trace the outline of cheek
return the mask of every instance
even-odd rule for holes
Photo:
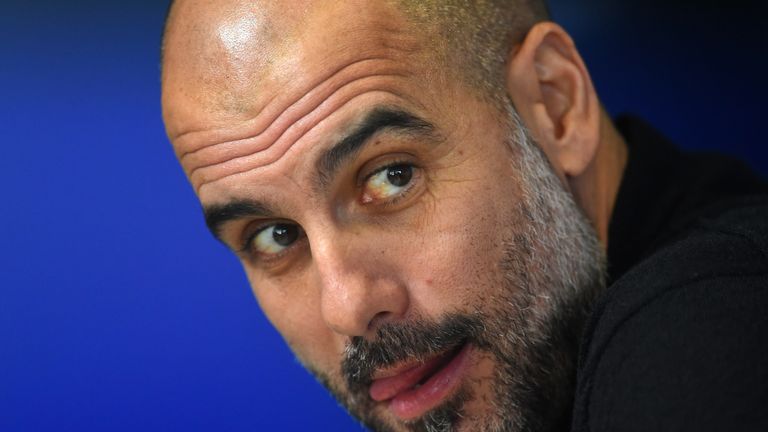
[[[509,238],[513,231],[512,213],[509,209],[514,205],[514,191],[507,195],[510,199],[488,199],[492,188],[478,183],[475,187],[467,188],[449,199],[436,200],[428,223],[418,235],[418,240],[413,249],[418,252],[417,258],[411,260],[410,273],[412,300],[430,316],[437,316],[452,310],[465,310],[468,305],[478,304],[486,294],[499,287],[501,279],[500,263],[503,255],[505,238]]]
[[[246,270],[253,292],[261,308],[265,315],[301,362],[318,370],[328,371],[337,369],[343,347],[339,341],[325,324],[315,301],[307,288],[307,284],[296,278],[288,278],[278,279],[273,282],[262,282],[255,280],[251,273]]]

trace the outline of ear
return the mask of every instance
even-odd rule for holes
[[[506,88],[524,123],[545,152],[558,175],[572,181],[587,169],[596,156],[600,135],[600,106],[588,72],[570,36],[557,24],[543,21],[531,29],[522,44],[515,46],[512,50],[506,66]]]

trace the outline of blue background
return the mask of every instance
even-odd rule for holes
[[[259,311],[236,260],[207,234],[196,200],[164,136],[159,103],[158,46],[166,5],[165,1],[3,1],[0,10],[0,226],[0,431],[161,431],[360,430],[296,362]],[[589,66],[603,101],[612,113],[631,111],[647,118],[685,148],[719,149],[745,158],[765,174],[768,170],[764,134],[766,111],[766,2],[573,1],[562,0],[551,3],[555,17],[571,31]]]

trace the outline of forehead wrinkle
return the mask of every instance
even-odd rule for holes
[[[184,151],[179,153],[179,158],[182,160],[189,155],[197,152],[207,147],[218,144],[215,139],[208,139],[210,135],[226,135],[221,140],[233,141],[260,134],[274,122],[288,109],[299,102],[304,96],[345,70],[367,59],[347,63],[335,69],[330,69],[318,79],[294,94],[290,94],[280,97],[281,93],[274,93],[249,120],[242,121],[234,131],[230,125],[218,127],[212,130],[208,128],[190,128],[171,138],[181,145],[192,134],[194,139],[190,144],[185,146]]]
[[[273,104],[277,102],[279,94],[275,94],[263,103],[263,108],[256,113],[251,119],[244,121],[242,125],[238,130],[234,131],[226,127],[217,127],[213,129],[202,127],[192,127],[182,131],[169,138],[176,143],[179,148],[177,152],[177,156],[181,161],[188,155],[217,142],[234,141],[247,137],[260,132],[253,132],[249,135],[246,131],[257,131],[265,129],[257,123],[259,116],[266,115],[268,119],[270,111],[275,111],[270,122],[274,120],[282,110],[273,107]],[[185,145],[186,141],[190,141],[190,145]],[[182,147],[186,150],[181,151]]]
[[[222,142],[235,141],[262,133],[295,105],[299,105],[307,99],[314,97],[313,93],[321,93],[324,85],[329,88],[339,75],[361,73],[357,70],[371,67],[368,63],[392,61],[412,55],[420,49],[410,41],[391,35],[384,37],[379,36],[370,47],[352,47],[349,40],[344,40],[333,47],[331,51],[322,56],[317,66],[319,78],[315,79],[292,94],[280,97],[284,93],[278,92],[270,97],[250,120],[246,120],[236,131],[231,131],[226,125],[213,130],[209,128],[191,128],[172,136],[171,140],[177,142],[178,151],[176,156],[182,161],[189,155]],[[296,81],[296,74],[300,73],[302,77],[312,75],[289,68],[280,78],[288,83]],[[339,65],[330,64],[334,59],[348,58]],[[385,30],[389,33],[397,33],[393,30]],[[333,91],[327,87],[325,91]]]
[[[226,178],[258,169],[265,168],[275,163],[291,150],[292,144],[299,140],[326,116],[316,116],[320,118],[305,127],[297,130],[297,136],[283,137],[282,142],[274,144],[268,149],[262,152],[234,159],[215,165],[199,169],[194,173],[189,175],[192,184],[198,195],[203,186]],[[358,97],[369,93],[370,89],[366,88],[356,92],[337,103],[338,106],[332,106],[328,109],[333,112],[340,109]],[[396,88],[390,88],[379,85],[372,91],[391,95],[398,99],[407,99],[407,95],[398,92]]]
[[[407,76],[400,68],[386,64],[379,67],[376,72],[366,72],[362,69],[370,69],[369,62],[376,61],[381,62],[381,59],[364,59],[353,63],[343,68],[340,72],[347,70],[346,76],[340,76],[340,73],[335,74],[307,92],[295,102],[277,114],[271,122],[258,128],[253,132],[254,127],[250,124],[241,125],[236,132],[232,132],[233,138],[214,141],[208,145],[186,153],[180,158],[182,163],[190,175],[199,169],[225,162],[229,160],[266,150],[283,136],[290,128],[299,123],[336,94],[351,86],[363,80],[376,77],[399,76],[403,77]],[[350,71],[348,69],[356,66],[358,70]],[[215,132],[209,134],[215,137]],[[253,120],[259,121],[258,117]]]
[[[168,130],[172,132],[172,141],[192,131],[211,130],[211,126],[227,125],[236,116],[240,120],[257,117],[252,114],[264,106],[260,80],[271,74],[282,79],[264,84],[279,87],[282,80],[282,92],[269,92],[285,102],[286,84],[305,83],[333,70],[336,62],[352,56],[373,55],[391,50],[408,53],[421,48],[421,40],[403,26],[402,19],[392,19],[396,11],[375,2],[289,2],[283,4],[255,1],[225,2],[220,5],[206,2],[185,2],[200,5],[193,7],[177,7],[183,3],[179,0],[167,36],[167,63],[163,69],[164,87],[186,98],[183,104],[171,104],[166,117],[170,120]],[[216,102],[216,95],[224,97],[227,92],[240,96],[239,109],[227,112],[227,107]],[[309,57],[326,66],[308,74],[300,63]],[[199,140],[184,140],[185,145],[177,147],[179,158],[198,147]],[[224,69],[230,59],[236,64],[236,70]],[[246,136],[228,136],[224,141],[233,141]],[[180,63],[187,66],[179,71]]]
[[[296,141],[300,140],[307,132],[313,128],[325,118],[339,110],[353,99],[365,94],[378,92],[391,95],[402,100],[411,100],[410,96],[402,93],[402,86],[397,85],[397,80],[410,76],[394,68],[390,73],[372,73],[361,78],[353,79],[335,90],[331,95],[320,103],[316,109],[290,125],[270,146],[260,151],[228,159],[222,162],[202,167],[198,167],[188,175],[193,186],[198,191],[203,184],[215,181],[227,176],[252,170],[273,163],[282,157]]]
[[[297,99],[292,102],[290,101],[296,98],[293,94],[278,100],[277,93],[271,97],[250,121],[246,121],[237,130],[233,131],[229,127],[224,127],[213,130],[203,129],[186,131],[177,135],[175,139],[179,144],[183,144],[183,140],[190,135],[203,135],[203,137],[195,139],[188,149],[180,153],[179,158],[183,161],[188,156],[206,148],[219,144],[215,139],[207,139],[207,135],[226,134],[226,138],[221,137],[219,141],[235,141],[258,135],[268,128],[284,114],[286,110],[297,104],[314,90],[332,79],[337,75],[361,63],[376,58],[365,58],[344,64],[337,68],[330,70],[300,92]]]
[[[192,176],[200,170],[238,161],[244,158],[252,158],[262,153],[272,153],[279,158],[294,144],[319,123],[356,97],[370,90],[376,91],[369,82],[373,77],[378,80],[395,77],[404,77],[402,74],[392,73],[394,74],[379,74],[358,78],[347,83],[321,102],[317,107],[283,129],[276,129],[271,133],[231,143],[226,143],[226,148],[211,149],[211,152],[216,151],[211,161],[201,157],[202,163],[198,163],[196,167],[189,170],[188,176]]]
[[[413,58],[414,52],[423,51],[423,41],[380,13],[367,10],[346,16],[350,20],[307,20],[308,26],[302,26],[282,61],[286,61],[285,65],[271,69],[261,80],[269,78],[269,88],[251,84],[257,101],[271,95],[266,104],[260,103],[260,112],[250,119],[238,120],[231,114],[214,121],[199,118],[200,124],[208,123],[218,129],[205,128],[199,132],[187,131],[177,135],[176,144],[177,154],[197,191],[206,184],[230,175],[242,173],[257,168],[259,164],[272,164],[283,156],[297,140],[301,138],[321,120],[315,113],[318,107],[325,108],[334,103],[323,100],[323,92],[330,92],[329,97],[339,90],[326,82],[335,82],[338,76],[345,80],[359,62],[364,70],[366,60],[393,60],[393,64],[409,65],[402,60]],[[316,38],[317,34],[344,36],[330,44],[326,37]],[[399,96],[397,88],[382,88],[381,92]],[[272,88],[271,94],[258,97],[258,92]],[[336,6],[312,8],[317,11],[328,11]],[[357,96],[345,90],[347,99]],[[304,90],[290,91],[291,87]],[[308,86],[302,85],[310,81],[314,81]],[[307,31],[311,26],[316,32]],[[340,105],[346,104],[342,99]]]

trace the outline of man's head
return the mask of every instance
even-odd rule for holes
[[[260,305],[301,361],[357,416],[377,430],[543,430],[565,421],[572,390],[576,346],[587,308],[603,283],[603,242],[620,172],[621,153],[606,144],[613,137],[578,53],[566,33],[553,23],[537,23],[547,16],[540,2],[287,2],[221,1],[178,0],[171,12],[164,45],[163,100],[165,124],[179,159],[203,205],[210,229],[239,256]]]

